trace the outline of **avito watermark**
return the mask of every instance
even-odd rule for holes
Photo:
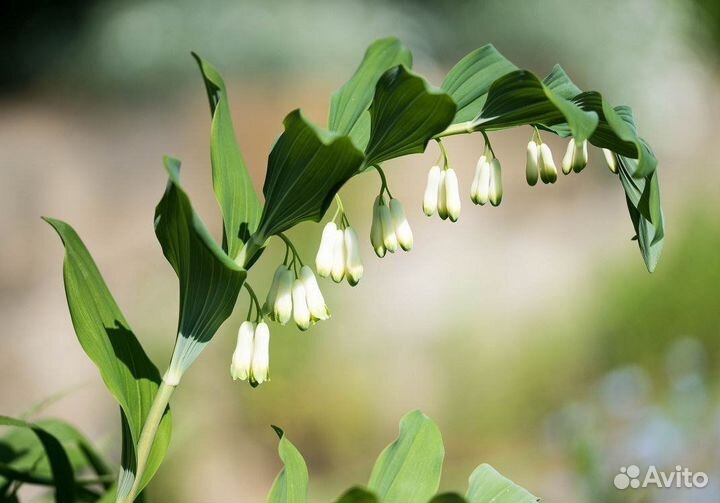
[[[653,465],[649,465],[643,476],[641,476],[641,469],[636,465],[630,465],[628,466],[622,466],[619,473],[615,476],[613,482],[616,488],[621,489],[633,489],[650,487],[663,488],[702,488],[706,487],[709,481],[706,473],[701,471],[693,472],[688,468],[677,465],[674,471],[663,471],[659,470]]]

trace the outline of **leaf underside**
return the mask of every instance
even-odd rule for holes
[[[282,429],[272,426],[279,438],[278,451],[280,458],[283,463],[283,467],[276,477],[269,493],[267,503],[306,503],[307,499],[308,481],[308,473],[306,464],[302,456],[295,446],[287,439]]]

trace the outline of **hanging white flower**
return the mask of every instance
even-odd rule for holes
[[[333,264],[331,272],[331,277],[336,283],[340,283],[344,279],[346,266],[346,254],[344,242],[344,233],[342,229],[336,229],[333,241]]]
[[[539,149],[540,150],[539,165],[540,178],[545,183],[555,183],[558,175],[554,160],[550,149],[546,143],[541,143]]]
[[[398,248],[398,242],[393,223],[389,207],[385,204],[381,204],[379,208],[379,213],[383,236],[383,243],[387,251],[394,253]]]
[[[571,138],[568,144],[562,163],[562,172],[567,175],[572,171],[578,173],[584,169],[587,164],[588,158],[587,140],[578,143],[575,139]]]
[[[603,148],[602,151],[606,162],[609,169],[612,173],[617,173],[617,161],[615,153],[609,149]]]
[[[327,320],[330,316],[326,303],[314,274],[309,266],[305,265],[300,269],[300,277],[305,288],[307,304],[311,317],[312,321],[319,320]]]
[[[473,181],[471,187],[471,200],[476,204],[483,205],[487,203],[489,199],[490,173],[490,165],[486,153],[480,156],[476,166]]]
[[[438,201],[441,178],[442,178],[440,166],[434,165],[430,170],[427,177],[427,181],[423,201],[423,211],[428,216],[432,216],[438,209]]]
[[[324,227],[318,251],[315,262],[317,272],[320,277],[327,277],[331,274],[333,262],[334,240],[337,228],[336,224],[333,222],[329,222]]]
[[[539,175],[538,159],[540,155],[538,145],[533,139],[527,145],[526,175],[527,183],[531,186],[536,185]]]
[[[489,196],[489,201],[493,206],[497,206],[501,203],[503,195],[501,164],[497,158],[493,158],[490,164],[490,173]]]
[[[268,325],[264,322],[260,322],[255,329],[254,346],[250,374],[250,382],[254,384],[261,384],[266,381],[270,381],[269,368],[269,350],[270,334]]]
[[[452,168],[445,169],[445,176],[443,181],[447,214],[451,221],[456,222],[460,216],[461,206],[461,201],[457,176],[455,172]]]
[[[392,198],[389,202],[389,208],[393,223],[396,236],[398,243],[403,250],[408,251],[412,249],[413,245],[413,234],[403,208],[399,200]]]
[[[255,329],[254,324],[249,321],[244,321],[240,326],[238,333],[236,347],[232,356],[230,371],[231,375],[234,380],[246,380],[250,376],[251,364],[253,356],[253,341]]]
[[[281,266],[283,269],[278,281],[277,295],[274,302],[273,313],[275,321],[283,325],[289,321],[292,315],[293,305],[292,294],[292,290],[294,275],[287,267]]]
[[[304,331],[309,328],[311,316],[307,301],[307,295],[303,280],[298,278],[293,282],[292,291],[292,313],[293,319],[299,329]]]
[[[344,236],[346,267],[345,271],[348,282],[351,286],[356,286],[362,277],[364,268],[360,256],[359,241],[355,232],[349,225],[344,231]]]
[[[387,251],[384,244],[383,235],[382,224],[379,211],[381,199],[381,195],[378,195],[375,199],[373,206],[372,223],[371,225],[370,236],[371,243],[376,254],[380,258],[384,257]]]

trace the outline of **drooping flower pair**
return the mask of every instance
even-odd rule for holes
[[[526,178],[529,185],[534,186],[537,182],[539,177],[545,184],[557,182],[558,172],[553,157],[552,152],[546,143],[536,143],[534,136],[527,145]]]
[[[269,380],[269,350],[270,332],[267,324],[263,322],[256,324],[250,321],[244,321],[239,328],[236,347],[232,357],[230,371],[234,380],[248,380],[254,386]]]
[[[562,162],[562,172],[566,175],[573,171],[577,173],[581,172],[587,165],[588,161],[588,141],[586,140],[579,142],[573,138],[571,138],[568,144],[567,149]]]
[[[481,155],[477,163],[474,176],[471,187],[471,200],[476,204],[483,205],[489,202],[494,206],[498,206],[502,202],[503,193],[501,164],[489,148],[486,148],[485,153]]]
[[[361,260],[357,235],[352,227],[346,224],[344,228],[339,228],[335,222],[331,221],[325,226],[316,258],[316,268],[320,277],[330,277],[337,283],[341,283],[345,277],[351,286],[356,286],[362,277],[364,268]]]
[[[377,256],[381,258],[388,252],[393,253],[400,248],[409,252],[413,246],[413,234],[403,208],[399,200],[390,197],[389,202],[385,200],[384,193],[376,197],[373,207],[373,212],[370,236],[371,243]]]
[[[272,319],[283,325],[289,322],[291,317],[300,330],[307,330],[311,324],[319,320],[327,320],[330,316],[329,311],[314,274],[308,265],[301,266],[299,275],[295,275],[295,271],[282,263],[276,270],[263,310]]]
[[[429,170],[423,201],[423,211],[427,216],[431,216],[437,212],[441,219],[445,220],[449,218],[452,222],[456,222],[460,216],[461,208],[461,200],[459,190],[458,178],[454,170],[446,165],[441,169],[439,165],[435,165]]]

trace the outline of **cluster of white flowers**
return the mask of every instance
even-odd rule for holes
[[[299,275],[282,263],[276,270],[263,310],[273,320],[284,326],[292,318],[298,328],[304,331],[308,329],[311,323],[330,318],[330,314],[314,274],[308,265],[301,266]]]
[[[338,284],[346,278],[351,287],[357,285],[362,277],[363,273],[363,267],[360,255],[358,238],[354,230],[348,225],[340,229],[335,222],[331,221],[325,226],[316,258],[316,267],[319,277],[330,277]]]
[[[268,325],[262,321],[256,325],[249,321],[244,321],[239,328],[236,347],[232,357],[230,372],[234,380],[249,380],[251,384],[257,385],[269,380],[269,345],[270,335]]]
[[[428,174],[426,187],[423,200],[423,207],[424,213],[428,216],[432,216],[436,211],[442,220],[449,218],[453,222],[457,221],[460,215],[461,207],[461,200],[459,190],[458,178],[454,170],[446,165],[442,170],[440,166],[436,165],[431,168]]]
[[[480,158],[477,163],[473,180],[471,187],[471,199],[475,204],[484,205],[489,201],[493,206],[497,206],[501,203],[503,194],[501,165],[499,161],[488,148],[485,152]]]
[[[394,253],[399,247],[406,251],[410,251],[413,246],[413,234],[403,208],[399,200],[390,197],[389,204],[382,193],[376,197],[373,207],[373,212],[370,236],[371,243],[377,256],[381,258],[385,256],[386,252]]]
[[[526,179],[529,185],[534,186],[538,180],[538,175],[544,184],[557,182],[558,174],[551,150],[547,144],[543,143],[538,144],[533,137],[528,144],[527,148]]]

